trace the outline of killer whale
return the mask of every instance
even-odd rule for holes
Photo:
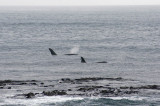
[[[108,63],[106,61],[102,61],[100,62],[95,62],[98,63]]]
[[[85,59],[82,57],[81,58],[81,63],[86,63]]]
[[[77,54],[63,54],[66,55],[79,55]]]
[[[54,49],[49,48],[49,50],[52,56],[53,55],[58,55],[52,50]],[[71,54],[63,54],[66,55],[70,56],[73,55],[79,55],[77,54],[69,53]]]
[[[52,56],[53,55],[58,55],[52,50],[54,49],[49,48],[49,50]]]
[[[49,50],[52,56],[53,55],[58,55],[52,50],[54,49],[49,48]],[[83,58],[85,57],[81,57],[81,63],[86,63],[85,59]],[[79,54],[74,54],[70,53],[72,54],[63,54],[66,55],[70,56],[73,55],[77,55]],[[105,61],[101,61],[99,62],[95,62],[98,63],[108,63]]]
[[[81,57],[81,63],[86,63],[86,62],[84,58],[85,57]],[[99,62],[95,62],[98,63],[108,63],[105,61],[101,61]]]

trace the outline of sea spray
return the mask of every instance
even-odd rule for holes
[[[81,46],[74,46],[70,51],[71,54],[77,54],[79,51],[79,47]]]

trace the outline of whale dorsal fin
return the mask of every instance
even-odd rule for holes
[[[82,57],[81,58],[81,63],[86,63],[85,59]]]
[[[57,55],[50,47],[49,50],[52,56],[53,55]]]

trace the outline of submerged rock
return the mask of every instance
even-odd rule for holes
[[[8,87],[8,89],[11,89],[11,87]]]
[[[144,85],[146,86],[132,87],[134,86],[126,87],[128,86],[120,87],[120,89],[151,89],[160,90],[160,85]]]
[[[76,91],[80,91],[85,92],[90,91],[97,90],[101,88],[106,88],[102,86],[80,86],[80,88]]]
[[[35,94],[31,92],[27,94],[24,94],[26,98],[31,98],[35,97]]]
[[[0,89],[3,89],[5,87],[1,86],[0,85]]]
[[[124,79],[120,77],[116,78],[107,78],[95,77],[91,77],[93,78],[87,77],[89,78],[85,78],[73,79],[67,78],[63,78],[58,82],[61,83],[67,83],[78,84],[82,84],[84,82],[89,82],[93,81],[106,80],[116,81],[120,81],[124,80]]]
[[[142,95],[144,91],[146,92],[151,90],[149,89],[156,90],[160,90],[160,85],[152,85],[130,86],[124,82],[128,83],[128,79],[124,79],[120,77],[115,78],[111,78],[93,77],[89,77],[85,78],[79,78],[75,79],[65,78],[60,79],[58,83],[57,81],[43,81],[45,82],[33,80],[20,81],[16,81],[8,80],[0,81],[0,89],[5,89],[18,88],[20,88],[16,90],[22,94],[16,95],[16,97],[30,98],[34,98],[36,96],[54,96],[61,95],[61,96],[65,95],[72,96],[70,95],[79,96],[118,96],[129,95],[134,94],[134,95],[142,93]],[[24,88],[30,88],[31,93],[23,94],[22,92],[27,89]],[[34,93],[33,94],[31,90],[34,88],[34,90],[33,92],[37,89],[37,92],[42,92],[40,93]],[[57,89],[59,90],[48,91],[46,91],[51,89]],[[43,88],[43,92],[38,90],[42,90]],[[101,82],[102,80],[102,84]]]
[[[73,83],[74,81],[69,78],[62,78],[59,83],[63,83],[61,82],[66,83]]]
[[[126,94],[133,94],[138,93],[138,91],[130,90],[128,91],[123,92]]]
[[[75,79],[75,81],[79,81],[84,82],[92,81],[105,80],[114,80],[118,81],[123,80],[121,77],[115,78],[104,78],[98,77],[94,77],[92,78],[85,78]]]
[[[160,90],[160,86],[158,85],[148,85],[146,86],[142,86],[138,88],[140,89],[155,89]]]
[[[63,91],[54,90],[52,91],[46,91],[48,92],[44,91],[41,93],[47,96],[52,96],[63,95],[67,95],[67,93],[66,92],[62,90]]]

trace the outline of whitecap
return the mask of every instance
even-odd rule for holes
[[[43,104],[48,104],[62,102],[70,101],[73,100],[71,101],[78,100],[83,100],[83,98],[81,97],[74,97],[60,96],[53,96],[51,97],[46,96],[42,97],[39,97],[31,99],[17,99],[9,98],[5,99],[3,103],[0,104],[1,105],[19,105],[34,106],[39,106]]]

